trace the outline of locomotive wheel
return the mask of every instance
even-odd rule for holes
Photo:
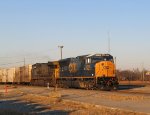
[[[89,84],[88,87],[89,90],[93,90],[93,85],[91,84]]]
[[[105,90],[105,86],[101,84],[100,87],[99,85],[100,90]]]
[[[86,90],[89,90],[89,84],[87,82],[85,85]]]
[[[85,88],[88,90],[92,90],[94,85],[93,84],[92,82],[86,82],[85,84]]]
[[[115,84],[112,88],[112,90],[116,91],[118,88],[117,84],[116,86]]]

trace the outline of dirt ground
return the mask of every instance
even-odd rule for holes
[[[139,85],[137,84],[141,85],[144,84],[148,85],[149,84],[150,86],[150,81],[133,81],[127,80],[129,81],[119,81],[119,84],[129,84],[129,83],[133,85]]]
[[[128,88],[124,88],[125,86],[120,86],[120,89],[117,91],[103,91],[95,90],[73,89],[66,89],[58,88],[55,92],[53,88],[40,87],[30,86],[8,86],[7,92],[6,94],[5,85],[0,85],[0,115],[2,114],[6,114],[10,115],[15,114],[19,115],[26,114],[34,114],[47,115],[51,114],[58,115],[58,114],[63,115],[79,115],[77,114],[86,115],[126,115],[141,115],[150,114],[150,86],[132,87],[126,86]]]

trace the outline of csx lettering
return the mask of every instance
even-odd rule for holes
[[[109,66],[103,66],[104,69],[109,69]]]

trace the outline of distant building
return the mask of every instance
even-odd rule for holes
[[[150,76],[150,71],[146,72],[146,75],[149,76]]]

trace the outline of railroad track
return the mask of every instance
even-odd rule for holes
[[[118,90],[118,91],[115,92],[122,93],[123,93],[135,95],[148,96],[150,96],[150,93],[149,92],[137,91],[131,91],[127,90],[123,91]]]
[[[128,94],[137,95],[146,96],[150,96],[150,92],[145,90],[144,91],[139,89],[140,90],[131,90],[135,88],[128,88],[122,89],[124,88],[120,88],[117,90],[110,91],[96,90],[87,90],[93,92],[97,91],[95,92],[109,93],[113,92],[117,93]],[[27,88],[28,89],[24,89],[24,92],[27,93],[31,93],[31,92],[28,88],[35,88],[36,91],[36,88],[42,88],[40,93],[43,93],[49,90],[45,89],[44,92],[42,89],[47,87],[42,87],[44,88],[37,86],[38,87],[35,86],[31,87],[33,86],[29,86],[25,88]],[[78,91],[82,90],[86,91],[86,89],[79,89],[71,88],[67,88],[67,91],[69,89],[74,90],[78,90]],[[64,90],[66,90],[66,88],[58,88],[57,90],[59,91]],[[25,87],[23,86],[21,85],[20,87]],[[49,91],[53,90],[53,88],[50,90]],[[37,91],[34,92],[37,93]],[[126,87],[128,87],[127,85]]]

